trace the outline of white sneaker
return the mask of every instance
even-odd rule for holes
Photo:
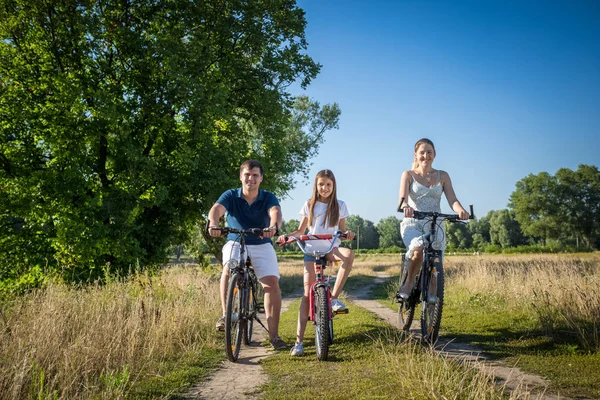
[[[332,299],[331,302],[331,304],[333,312],[337,313],[341,311],[345,311],[347,309],[345,305],[341,300],[337,299]]]
[[[301,356],[304,354],[303,343],[304,342],[298,342],[300,343],[296,343],[291,350],[291,356]]]

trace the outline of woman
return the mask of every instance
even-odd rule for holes
[[[413,219],[414,211],[441,212],[440,206],[442,193],[444,193],[449,204],[453,211],[457,213],[461,219],[465,220],[469,218],[469,214],[463,207],[458,200],[453,189],[451,180],[447,172],[434,169],[432,165],[436,155],[435,146],[431,140],[424,138],[416,142],[414,149],[414,157],[412,169],[404,171],[401,178],[399,198],[401,202],[400,206],[404,212],[404,218],[401,224],[401,234],[407,249],[408,269],[408,278],[400,289],[400,296],[407,299],[413,287],[416,275],[423,260],[423,243],[421,236],[425,230],[424,225],[426,221]],[[438,232],[443,236],[442,249],[445,249],[445,235],[442,228]]]

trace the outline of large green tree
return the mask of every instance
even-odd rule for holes
[[[510,198],[510,206],[514,210],[516,219],[520,224],[524,233],[529,236],[580,243],[589,248],[598,246],[597,240],[600,235],[600,172],[596,166],[586,165],[580,165],[576,171],[565,168],[558,170],[555,176],[543,172],[537,175],[531,174],[517,183],[516,188]]]
[[[307,98],[293,98],[287,88],[296,81],[305,88],[321,68],[306,53],[304,12],[291,0],[256,0],[251,2],[219,0],[120,1],[0,0],[0,227],[5,233],[0,240],[2,278],[17,278],[52,266],[74,279],[95,277],[99,268],[107,263],[122,270],[163,260],[171,244],[181,244],[223,190],[238,184],[237,171],[242,160],[254,157],[264,163],[266,172],[263,186],[281,195],[294,186],[293,174],[305,173],[325,130],[336,126],[340,112],[336,105],[323,107]]]

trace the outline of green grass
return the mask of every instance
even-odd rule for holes
[[[559,391],[563,395],[575,397],[579,396],[600,398],[600,353],[586,353],[581,351],[574,337],[556,335],[552,338],[544,334],[538,321],[527,306],[517,310],[509,308],[501,298],[478,294],[468,296],[465,291],[457,287],[449,287],[447,291],[442,328],[444,336],[453,337],[458,341],[466,341],[475,344],[492,357],[506,360],[511,365],[516,365],[524,370],[536,373],[550,380],[552,389]]]
[[[492,358],[506,361],[508,365],[514,365],[525,371],[537,374],[551,381],[550,390],[564,396],[577,397],[600,398],[600,353],[583,353],[574,337],[556,335],[552,338],[544,334],[538,321],[527,305],[517,309],[509,308],[505,299],[497,295],[480,293],[468,294],[466,289],[447,285],[440,336],[476,345]],[[397,306],[390,302],[390,295],[397,290],[398,276],[394,276],[386,283],[375,286],[372,292],[373,298],[378,300],[387,307],[397,310]]]
[[[207,349],[193,353],[189,353],[182,357],[165,360],[151,368],[149,370],[153,371],[142,378],[142,379],[134,383],[128,392],[127,397],[133,399],[154,399],[159,398],[180,399],[184,399],[185,390],[204,379],[220,366],[221,362],[225,359],[225,352],[221,349]]]
[[[319,362],[316,357],[314,342],[314,329],[312,323],[308,323],[305,340],[305,355],[301,357],[291,357],[288,352],[280,352],[262,361],[262,365],[270,378],[269,382],[261,387],[263,399],[305,399],[322,398],[327,399],[372,398],[425,399],[435,398],[488,399],[502,398],[490,379],[478,372],[454,361],[444,359],[427,348],[406,339],[397,331],[373,314],[349,303],[350,314],[337,316],[334,321],[335,343],[329,348],[329,361]],[[282,316],[279,332],[288,343],[294,342],[299,301],[295,301]]]

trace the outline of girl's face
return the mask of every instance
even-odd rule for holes
[[[418,147],[416,152],[414,153],[415,159],[421,167],[431,166],[435,157],[435,152],[433,146],[427,143],[423,143]]]
[[[317,179],[317,191],[320,199],[325,200],[331,195],[334,189],[334,182],[330,179],[325,177],[321,177]]]

